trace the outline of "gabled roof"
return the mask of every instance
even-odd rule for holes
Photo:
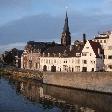
[[[89,42],[97,58],[99,58],[100,57],[98,51],[99,53],[98,49],[99,49],[101,54],[104,54],[104,52],[100,44],[100,43],[92,41],[93,40],[89,40]]]

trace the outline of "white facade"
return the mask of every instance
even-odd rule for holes
[[[80,72],[85,71],[89,72],[94,71],[100,71],[104,69],[104,65],[103,54],[100,53],[100,50],[102,50],[96,46],[96,48],[98,48],[98,54],[97,52],[98,58],[96,55],[96,51],[95,53],[92,45],[91,47],[90,41],[87,41],[83,48],[82,53],[76,53],[76,56],[72,57],[65,57],[53,56],[51,58],[49,53],[48,53],[49,55],[47,56],[42,55],[42,57],[40,54],[36,53],[30,53],[30,54],[25,51],[24,52],[21,58],[21,68],[28,69],[44,71],[48,71],[61,72]],[[105,64],[109,63],[110,61],[109,59],[107,62],[105,58]],[[32,62],[32,66],[31,63],[28,63],[31,61]],[[112,51],[110,52],[107,53],[112,53]],[[96,43],[95,41],[94,43]],[[110,43],[111,45],[111,42]]]
[[[55,67],[56,71],[61,72],[80,72],[80,57],[70,57],[66,58],[62,57],[64,58],[56,57],[40,57],[40,69],[42,72],[45,66],[47,67],[46,70],[47,71],[53,71],[51,70],[53,66]]]
[[[109,38],[110,34],[99,34],[98,37],[97,36],[94,40],[95,42],[99,42],[101,45],[103,49],[105,49],[107,45]]]
[[[82,72],[83,71],[89,71],[87,72],[95,71],[99,71],[103,69],[104,64],[103,63],[103,59],[101,58],[96,58],[96,55],[89,41],[87,41],[82,51],[81,58],[81,66],[80,64],[81,68],[80,66]],[[100,54],[98,54],[102,56],[101,57],[103,56]]]
[[[112,33],[109,37],[109,39],[106,47],[104,51],[105,59],[104,58],[105,70],[108,71],[112,71]]]

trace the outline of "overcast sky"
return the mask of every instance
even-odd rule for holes
[[[81,40],[82,36],[83,33],[87,33],[88,39],[93,38],[93,36],[99,32],[107,31],[112,29],[112,0],[0,0],[0,51],[1,51],[15,47],[20,48],[25,45],[27,41],[31,40],[38,41],[55,41],[60,42],[60,38],[64,23],[66,8],[68,6],[67,10],[69,18],[69,22],[70,30],[72,37],[72,41],[76,41],[74,40],[79,39]]]

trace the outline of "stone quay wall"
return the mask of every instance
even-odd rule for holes
[[[39,71],[30,70],[18,69],[13,68],[15,69],[13,69],[7,68],[4,68],[0,69],[0,74],[5,75],[11,76],[9,75],[14,76],[12,77],[16,79],[23,78],[29,79],[36,80],[43,82],[43,73]]]
[[[95,91],[100,92],[108,93],[112,93],[112,72],[90,72],[74,73],[61,73],[57,72],[57,73],[48,72],[44,72],[44,76],[43,81],[45,84],[55,85],[58,86],[67,87],[80,89],[87,90]]]

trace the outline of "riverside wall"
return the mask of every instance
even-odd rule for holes
[[[44,72],[44,74],[43,83],[53,85],[65,87],[75,88],[79,89],[88,90],[107,93],[112,93],[112,72],[91,72],[75,73],[60,73]]]
[[[43,82],[43,73],[39,71],[28,70],[20,69],[14,69],[6,68],[2,68],[1,70],[0,68],[0,73],[1,75],[12,76],[13,78],[18,80],[19,79],[24,78],[28,79],[37,80]]]

